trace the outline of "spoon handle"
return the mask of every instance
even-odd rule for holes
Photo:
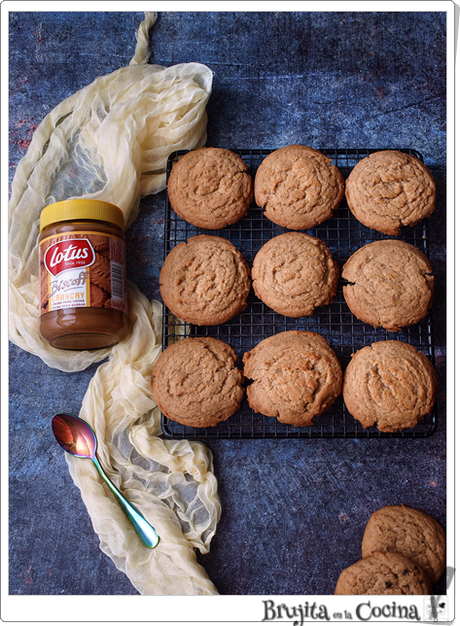
[[[136,508],[126,499],[110,480],[106,475],[97,458],[95,457],[91,457],[99,473],[109,487],[138,534],[142,542],[146,547],[151,548],[156,547],[160,540],[155,530]]]

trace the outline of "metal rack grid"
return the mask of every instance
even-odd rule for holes
[[[186,336],[213,336],[231,345],[240,359],[264,338],[288,330],[307,330],[319,333],[326,338],[336,353],[344,371],[353,352],[376,341],[395,339],[406,342],[421,350],[434,362],[434,347],[431,314],[417,324],[393,333],[372,327],[359,321],[350,311],[343,297],[343,280],[340,279],[337,294],[332,304],[317,309],[312,316],[294,319],[277,314],[258,299],[251,289],[246,310],[225,324],[202,327],[185,324],[173,316],[165,306],[163,310],[163,349]],[[300,428],[284,424],[273,418],[254,413],[245,398],[239,411],[225,421],[213,428],[195,428],[184,426],[162,416],[162,428],[165,437],[178,439],[182,438],[203,440],[226,439],[275,438],[396,438],[412,439],[431,436],[437,427],[436,407],[431,415],[425,416],[415,428],[393,433],[382,433],[375,426],[365,429],[348,413],[341,395],[327,412],[315,418],[312,426]],[[199,234],[213,234],[228,239],[239,249],[250,266],[257,252],[267,240],[289,230],[275,225],[264,217],[262,209],[252,204],[246,217],[220,231],[200,229],[186,222],[175,213],[166,196],[164,248],[164,258],[179,243]],[[344,198],[333,218],[306,232],[323,240],[329,247],[335,260],[342,266],[357,249],[373,241],[390,237],[361,225],[350,211]],[[322,149],[322,153],[329,157],[346,178],[358,161],[377,149]],[[404,228],[399,238],[417,247],[429,257],[427,225],[425,220],[413,228]],[[258,166],[271,150],[233,149],[248,166],[250,175],[254,177]],[[169,157],[167,169],[168,178],[173,165],[185,151],[177,151]],[[402,150],[423,160],[417,150]]]

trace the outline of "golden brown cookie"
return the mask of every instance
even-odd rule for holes
[[[342,386],[342,370],[337,357],[327,341],[317,333],[305,331],[286,331],[264,339],[254,348],[243,356],[244,374],[251,382],[247,388],[247,396],[250,407],[255,411],[264,415],[277,418],[281,422],[300,427],[312,424],[314,417],[324,413],[333,403],[340,394]]]
[[[306,230],[331,218],[335,209],[337,209],[344,194],[344,183],[342,175],[336,166],[332,164],[330,159],[320,152],[309,147],[301,145],[290,145],[270,153],[263,161],[257,170],[254,182],[255,199],[258,206],[265,209],[265,216],[274,223],[293,230]]]
[[[170,419],[187,426],[196,427],[207,427],[214,426],[231,416],[240,406],[244,395],[242,372],[236,367],[237,357],[233,349],[223,341],[210,337],[189,337],[172,344],[161,353],[153,368],[152,377],[152,393],[161,411]]]
[[[103,253],[109,249],[109,241],[106,235],[100,235],[88,234],[87,237],[91,243],[94,250]],[[110,252],[104,254],[104,256],[110,256]]]
[[[413,428],[426,415],[432,412],[437,392],[437,379],[434,367],[426,355],[409,344],[400,341],[388,340],[374,343],[359,350],[354,354],[344,373],[343,382],[343,396],[346,407],[353,417],[359,421],[365,429],[373,425],[383,432],[396,432],[406,428]]]
[[[432,305],[434,286],[431,264],[425,255],[416,247],[398,240],[383,240],[370,243],[357,250],[348,260],[343,267],[342,276],[348,283],[342,290],[349,309],[358,319],[375,327],[382,327],[391,332],[397,332],[402,328],[417,323],[427,315]]]
[[[398,151],[389,150],[376,152],[358,162],[346,180],[346,196],[350,210],[360,222],[368,227],[393,236],[399,235],[402,226],[413,226],[432,213],[435,207],[436,186],[433,177],[425,164],[415,157]]]
[[[289,232],[272,238],[259,250],[254,259],[252,270],[253,287],[256,294],[264,303],[278,313],[295,318],[313,314],[316,307],[330,304],[336,293],[340,271],[327,245],[322,241],[305,233]]]
[[[168,254],[160,273],[160,291],[164,302],[174,315],[187,322],[199,325],[214,325],[223,323],[233,318],[246,307],[246,299],[250,290],[250,270],[242,255],[231,242],[220,237],[208,235],[200,235],[189,239],[186,243],[180,243]]]
[[[92,283],[108,293],[111,293],[111,270],[110,259],[103,255],[95,251],[95,260],[91,267],[91,283]]]
[[[201,228],[210,229],[221,229],[238,221],[246,214],[253,197],[253,188],[252,179],[248,171],[248,167],[238,155],[226,149],[207,147],[191,151],[182,156],[173,166],[168,181],[168,195],[172,207],[177,214],[188,222]]]
[[[429,515],[419,510],[403,505],[390,505],[375,511],[371,516],[365,530],[362,545],[362,557],[366,558],[377,550],[383,552],[396,552],[410,559],[425,571],[433,584],[439,580],[445,568],[446,554],[446,535],[441,525]]]
[[[427,574],[416,564],[406,557],[394,552],[383,553],[376,550],[372,555],[359,561],[342,571],[336,584],[335,595],[425,595],[431,593],[431,585]]]
[[[108,299],[108,293],[104,290],[99,287],[95,284],[91,285],[90,300],[90,307],[101,307],[108,308],[104,306]]]

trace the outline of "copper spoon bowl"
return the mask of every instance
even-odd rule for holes
[[[96,456],[97,440],[95,433],[89,424],[80,418],[72,415],[62,413],[54,416],[52,420],[52,429],[57,441],[65,451],[77,457],[91,459],[95,465],[99,473],[112,492],[145,546],[152,549],[157,546],[160,540],[155,530],[136,508],[126,499],[105,474]]]

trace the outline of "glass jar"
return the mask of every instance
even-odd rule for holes
[[[110,203],[91,199],[72,199],[55,203],[44,208],[40,218],[39,255],[40,313],[40,335],[53,347],[70,350],[90,350],[113,346],[123,339],[129,330],[126,282],[126,254],[124,236],[124,213],[116,206]]]

